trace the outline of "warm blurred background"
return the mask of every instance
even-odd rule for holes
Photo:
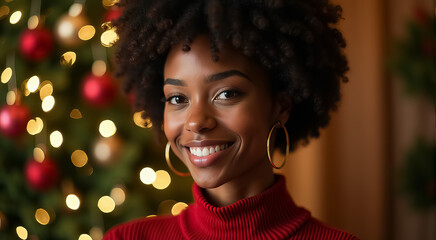
[[[162,147],[153,143],[152,126],[130,107],[132,96],[122,96],[119,82],[111,76],[113,53],[117,36],[109,24],[103,24],[120,15],[120,10],[114,7],[114,0],[93,1],[21,0],[0,0],[0,239],[100,239],[105,231],[115,224],[144,216],[164,214],[176,214],[192,200],[190,189],[192,180],[174,175],[165,164]],[[330,126],[322,132],[322,136],[294,153],[281,173],[286,175],[290,192],[296,202],[312,211],[313,215],[329,224],[353,233],[362,239],[436,240],[436,210],[435,106],[436,82],[435,48],[436,10],[433,0],[377,0],[355,1],[338,0],[344,10],[344,20],[340,25],[348,44],[346,52],[350,62],[349,82],[343,86],[343,97],[338,112],[333,114]]]

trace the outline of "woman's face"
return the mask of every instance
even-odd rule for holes
[[[202,188],[214,188],[239,178],[247,179],[247,174],[256,172],[257,178],[263,178],[259,174],[272,173],[267,159],[266,142],[270,128],[279,120],[283,122],[287,120],[287,116],[283,118],[279,105],[274,103],[271,95],[266,72],[262,67],[256,64],[237,50],[225,45],[219,53],[220,59],[216,62],[211,61],[209,38],[204,34],[195,39],[189,52],[183,52],[180,45],[174,47],[170,52],[165,63],[164,76],[164,93],[166,100],[164,115],[164,130],[167,138],[171,143],[172,149],[188,168],[194,180]]]

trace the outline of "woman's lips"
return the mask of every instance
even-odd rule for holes
[[[224,154],[233,143],[232,142],[222,143],[218,144],[201,144],[197,143],[193,144],[188,144],[191,146],[185,146],[188,155],[191,162],[194,166],[203,168],[210,166],[223,154]]]

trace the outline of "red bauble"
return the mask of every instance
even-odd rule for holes
[[[30,187],[38,191],[45,191],[49,190],[54,187],[57,183],[59,178],[59,170],[57,165],[49,158],[45,158],[43,162],[39,162],[33,159],[28,160],[25,167],[25,173],[26,179]]]
[[[88,74],[83,80],[82,89],[82,94],[85,100],[90,104],[97,107],[104,107],[109,105],[115,99],[117,86],[109,74],[105,74],[101,76],[96,76],[92,74]]]
[[[39,61],[45,58],[52,52],[53,48],[53,38],[51,32],[46,29],[38,28],[31,30],[26,30],[21,34],[19,42],[20,51],[23,56],[27,59],[33,61]]]
[[[112,7],[105,13],[104,20],[105,22],[109,22],[110,21],[115,20],[120,17],[122,13],[122,9],[118,7]]]
[[[30,116],[28,108],[24,105],[10,105],[4,104],[0,110],[0,130],[2,134],[8,137],[17,137],[21,135],[26,131],[26,127],[29,120],[30,120]]]

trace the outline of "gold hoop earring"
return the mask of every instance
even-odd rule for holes
[[[282,122],[279,121],[272,127],[269,133],[267,140],[267,153],[270,164],[276,169],[281,169],[285,164],[289,154],[289,136],[287,130],[285,126],[280,123]],[[273,161],[271,156],[270,149],[270,144],[271,136],[273,132],[276,127],[280,127],[283,128],[284,131],[286,136],[286,147],[285,158],[283,162],[280,166],[276,166]]]
[[[183,177],[188,176],[192,175],[188,172],[185,173],[177,171],[173,166],[171,163],[170,158],[170,150],[171,146],[170,142],[167,142],[165,150],[165,158],[168,165],[171,170],[176,174]]]

